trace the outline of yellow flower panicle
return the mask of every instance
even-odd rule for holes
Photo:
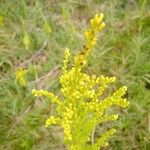
[[[83,49],[80,54],[81,55],[76,56],[74,59],[75,65],[79,65],[84,66],[86,63],[86,58],[89,54],[89,53],[93,47],[96,43],[97,39],[97,33],[105,27],[105,23],[102,21],[104,16],[103,13],[99,13],[101,14],[96,14],[93,19],[91,19],[90,23],[90,27],[84,31],[84,34],[86,42]]]
[[[109,130],[103,134],[101,136],[99,139],[97,139],[96,143],[92,145],[92,148],[93,150],[96,149],[99,150],[100,149],[99,145],[104,146],[102,147],[107,146],[108,146],[108,143],[106,142],[108,138],[116,132],[116,130],[115,129],[111,129]],[[97,148],[98,148],[99,149],[97,149]]]
[[[16,71],[16,80],[20,85],[24,87],[25,86],[27,85],[26,77],[27,75],[27,70],[23,69],[20,69]]]
[[[99,79],[98,77],[99,83],[100,81],[100,86],[97,92],[97,96],[99,96],[103,94],[103,92],[107,86],[107,84],[115,82],[116,78],[117,77],[104,77],[102,74],[102,77],[101,75]]]
[[[120,88],[111,95],[103,99],[102,96],[103,93],[109,84],[115,82],[116,78],[114,77],[103,77],[105,76],[96,77],[95,75],[91,76],[87,74],[82,72],[82,69],[85,65],[87,61],[87,56],[90,54],[91,50],[96,43],[97,39],[97,32],[104,28],[105,24],[102,20],[104,15],[102,14],[96,14],[93,19],[91,19],[89,28],[85,30],[84,34],[85,38],[85,44],[83,50],[81,50],[81,53],[75,56],[73,64],[71,68],[68,68],[69,59],[70,55],[70,50],[68,49],[65,50],[63,67],[62,68],[63,72],[59,79],[61,86],[61,92],[63,96],[62,100],[60,99],[52,93],[47,91],[41,90],[38,91],[34,90],[31,92],[36,96],[45,96],[49,98],[52,102],[56,104],[57,117],[51,116],[46,120],[46,127],[53,125],[60,125],[64,130],[64,138],[69,150],[79,150],[83,149],[92,150],[98,150],[103,146],[108,146],[107,140],[110,136],[114,134],[116,130],[115,129],[111,129],[106,132],[100,138],[95,140],[93,144],[87,144],[87,142],[90,138],[93,128],[100,123],[117,120],[118,118],[118,114],[109,115],[105,113],[107,109],[114,105],[117,105],[121,107],[126,107],[130,104],[126,99],[121,97],[127,92],[127,87],[124,86]]]
[[[59,123],[60,119],[61,118],[55,118],[54,116],[50,116],[46,121],[45,127],[47,127],[51,125],[55,125]]]
[[[33,89],[32,92],[33,95],[36,96],[44,96],[49,98],[49,100],[50,98],[52,102],[57,104],[60,105],[61,105],[61,102],[59,98],[52,93],[47,91],[41,90],[37,90]]]
[[[97,31],[95,32],[99,31],[105,27],[105,23],[103,22],[101,22],[103,18],[103,14],[97,15],[99,14],[95,15],[94,19],[91,20],[91,25],[94,31]]]

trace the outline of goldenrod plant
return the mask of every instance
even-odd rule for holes
[[[27,76],[27,70],[21,68],[17,70],[16,73],[16,81],[23,87],[25,87],[27,84],[26,78]]]
[[[33,90],[32,93],[36,96],[44,96],[49,98],[56,106],[57,116],[50,116],[46,121],[46,127],[53,125],[59,125],[63,128],[64,132],[64,139],[67,146],[68,150],[99,150],[103,147],[108,145],[107,141],[110,136],[114,134],[116,130],[114,128],[110,129],[91,142],[93,129],[98,125],[105,122],[110,121],[116,120],[118,118],[118,114],[113,114],[109,115],[105,112],[113,105],[117,105],[123,107],[127,107],[129,103],[126,99],[121,97],[128,91],[126,86],[121,87],[110,96],[109,96],[104,99],[102,95],[109,83],[115,82],[116,77],[107,77],[101,76],[97,77],[94,75],[90,76],[82,71],[83,67],[87,64],[87,58],[91,52],[91,51],[97,40],[97,33],[104,28],[105,24],[102,20],[103,20],[103,13],[99,14],[96,14],[93,19],[91,19],[89,28],[85,30],[84,35],[85,39],[85,43],[84,47],[79,54],[74,57],[74,60],[71,68],[68,67],[69,60],[70,54],[70,50],[67,48],[64,55],[64,64],[62,68],[62,74],[59,79],[61,86],[61,92],[64,96],[60,98],[52,93],[48,91],[40,90]]]

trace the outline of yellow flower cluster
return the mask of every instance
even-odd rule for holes
[[[87,142],[90,138],[93,128],[100,123],[116,120],[118,118],[118,114],[112,115],[108,115],[104,112],[108,109],[113,105],[117,105],[122,107],[126,107],[130,103],[125,99],[121,97],[125,94],[127,88],[124,86],[119,89],[110,96],[109,96],[104,99],[100,97],[108,85],[109,84],[115,82],[116,78],[114,77],[103,77],[105,76],[96,77],[95,75],[91,76],[87,74],[82,72],[82,69],[86,63],[88,54],[91,50],[91,48],[95,45],[97,37],[96,36],[97,32],[101,30],[106,24],[102,22],[103,14],[97,15],[96,13],[95,18],[91,19],[90,26],[84,33],[86,42],[84,48],[79,55],[75,56],[73,64],[69,70],[68,66],[70,54],[69,49],[65,49],[64,59],[64,63],[62,69],[62,74],[59,79],[61,86],[61,92],[63,95],[62,101],[56,96],[52,93],[47,91],[41,90],[38,91],[34,90],[31,92],[36,96],[45,96],[49,98],[52,102],[56,104],[57,117],[51,116],[46,120],[46,127],[57,124],[61,126],[64,130],[64,138],[69,150],[79,150],[84,149],[97,150],[103,146],[107,146],[107,140],[115,131],[115,129],[111,129],[105,133],[98,139],[92,144],[87,144]]]
[[[71,130],[70,126],[71,128],[71,122],[67,117],[63,119],[61,125],[63,127],[64,131],[64,137],[65,135],[64,139],[67,141],[71,141],[72,139]]]
[[[61,102],[59,98],[52,93],[47,91],[41,90],[37,90],[33,89],[32,92],[33,95],[36,96],[44,96],[49,98],[50,100],[51,98],[51,102],[56,103],[56,104],[61,105]]]
[[[71,127],[73,122],[72,120],[74,113],[75,109],[73,107],[71,103],[66,104],[68,103],[66,103],[64,107],[63,105],[63,108],[59,110],[57,110],[59,114],[60,113],[61,113],[61,117],[62,119],[60,123],[61,126],[63,127],[64,131],[65,140],[67,141],[71,141],[72,139],[71,131]]]
[[[51,125],[55,125],[59,123],[60,119],[61,118],[55,118],[54,116],[50,116],[46,121],[45,127],[47,127]]]
[[[96,33],[98,32],[105,27],[105,23],[103,22],[102,21],[102,20],[104,16],[102,13],[100,14],[96,14],[92,20],[91,18],[90,26],[91,24],[90,28],[85,30],[84,34],[86,39],[87,45],[90,49],[91,48],[96,44],[97,37],[96,39]]]
[[[16,71],[16,81],[22,86],[26,86],[27,82],[26,81],[27,70],[23,69],[20,69]]]
[[[97,119],[101,117],[102,115],[102,120],[100,118],[100,122],[102,122],[103,119],[105,121],[106,120],[104,116],[103,115],[104,111],[113,105],[118,105],[122,107],[127,107],[129,104],[129,102],[124,98],[125,99],[121,98],[125,93],[127,91],[127,87],[125,86],[124,86],[122,87],[118,90],[111,95],[113,96],[108,97],[101,101],[99,101],[97,96],[99,95],[96,95],[91,102],[87,103],[85,103],[85,107],[87,111],[88,110],[93,111],[95,116]],[[107,120],[115,120],[115,118],[117,119],[116,115],[114,116],[113,114],[112,116],[108,116]]]
[[[86,58],[93,47],[96,43],[97,39],[97,33],[105,27],[105,23],[102,21],[104,16],[103,13],[99,13],[101,14],[96,14],[93,19],[91,19],[90,23],[90,27],[84,31],[84,34],[86,42],[84,48],[81,52],[79,56],[78,54],[74,59],[75,65],[79,65],[84,66],[86,63]]]
[[[107,133],[102,134],[100,138],[98,140],[97,138],[96,144],[95,142],[92,146],[92,150],[96,150],[95,149],[99,150],[101,147],[99,147],[99,145],[105,147],[103,146],[108,146],[108,143],[106,142],[108,138],[116,132],[116,130],[115,129],[111,129],[106,132]]]
[[[70,150],[77,150],[77,146],[76,145],[72,145],[70,148]]]
[[[70,53],[70,51],[67,47],[64,54],[64,63],[63,68],[62,68],[65,73],[66,73],[67,65],[69,61]]]

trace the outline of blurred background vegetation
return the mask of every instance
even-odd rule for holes
[[[84,30],[88,25],[89,21],[96,13],[103,12],[105,15],[106,28],[99,34],[97,44],[90,57],[88,67],[84,70],[90,74],[113,76],[117,76],[117,82],[106,92],[110,94],[112,90],[124,85],[128,86],[128,92],[126,96],[131,104],[125,111],[118,108],[112,108],[120,114],[120,119],[114,123],[109,123],[104,126],[97,127],[97,131],[101,130],[112,125],[118,129],[117,134],[110,139],[110,145],[104,149],[115,150],[150,150],[150,48],[149,44],[150,26],[150,8],[147,0],[43,0],[0,0],[0,150],[15,150],[65,150],[63,139],[62,129],[58,127],[44,128],[45,121],[51,113],[55,113],[52,105],[49,100],[41,98],[35,99],[31,93],[32,88],[41,89],[46,89],[59,94],[59,90],[60,86],[58,82],[58,78],[61,72],[61,67],[63,60],[64,49],[67,47],[71,49],[72,56],[80,51],[83,45],[84,40],[82,34]],[[16,80],[16,72],[19,68],[23,68],[27,70],[26,81],[26,86],[21,86]]]

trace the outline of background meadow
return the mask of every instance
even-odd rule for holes
[[[111,108],[120,114],[119,120],[115,122],[111,122],[96,128],[96,132],[112,125],[119,131],[110,140],[110,144],[105,150],[150,150],[150,48],[149,44],[150,40],[150,6],[147,0],[42,0],[0,0],[0,150],[11,150],[64,150],[66,149],[63,143],[63,132],[61,128],[57,127],[45,128],[45,121],[54,111],[54,107],[49,100],[41,98],[35,98],[31,93],[32,89],[46,89],[59,94],[59,86],[58,78],[61,73],[61,68],[63,60],[63,54],[66,47],[71,48],[72,57],[79,52],[84,43],[83,34],[84,29],[88,26],[90,20],[96,13],[103,12],[105,16],[106,28],[99,34],[97,44],[89,58],[88,66],[84,71],[90,74],[113,76],[117,76],[117,81],[106,93],[109,95],[113,89],[116,89],[122,85],[128,86],[128,92],[126,96],[130,102],[130,106],[124,110],[117,108]],[[16,80],[16,71],[21,68],[27,69],[26,82],[26,86],[21,86]]]

